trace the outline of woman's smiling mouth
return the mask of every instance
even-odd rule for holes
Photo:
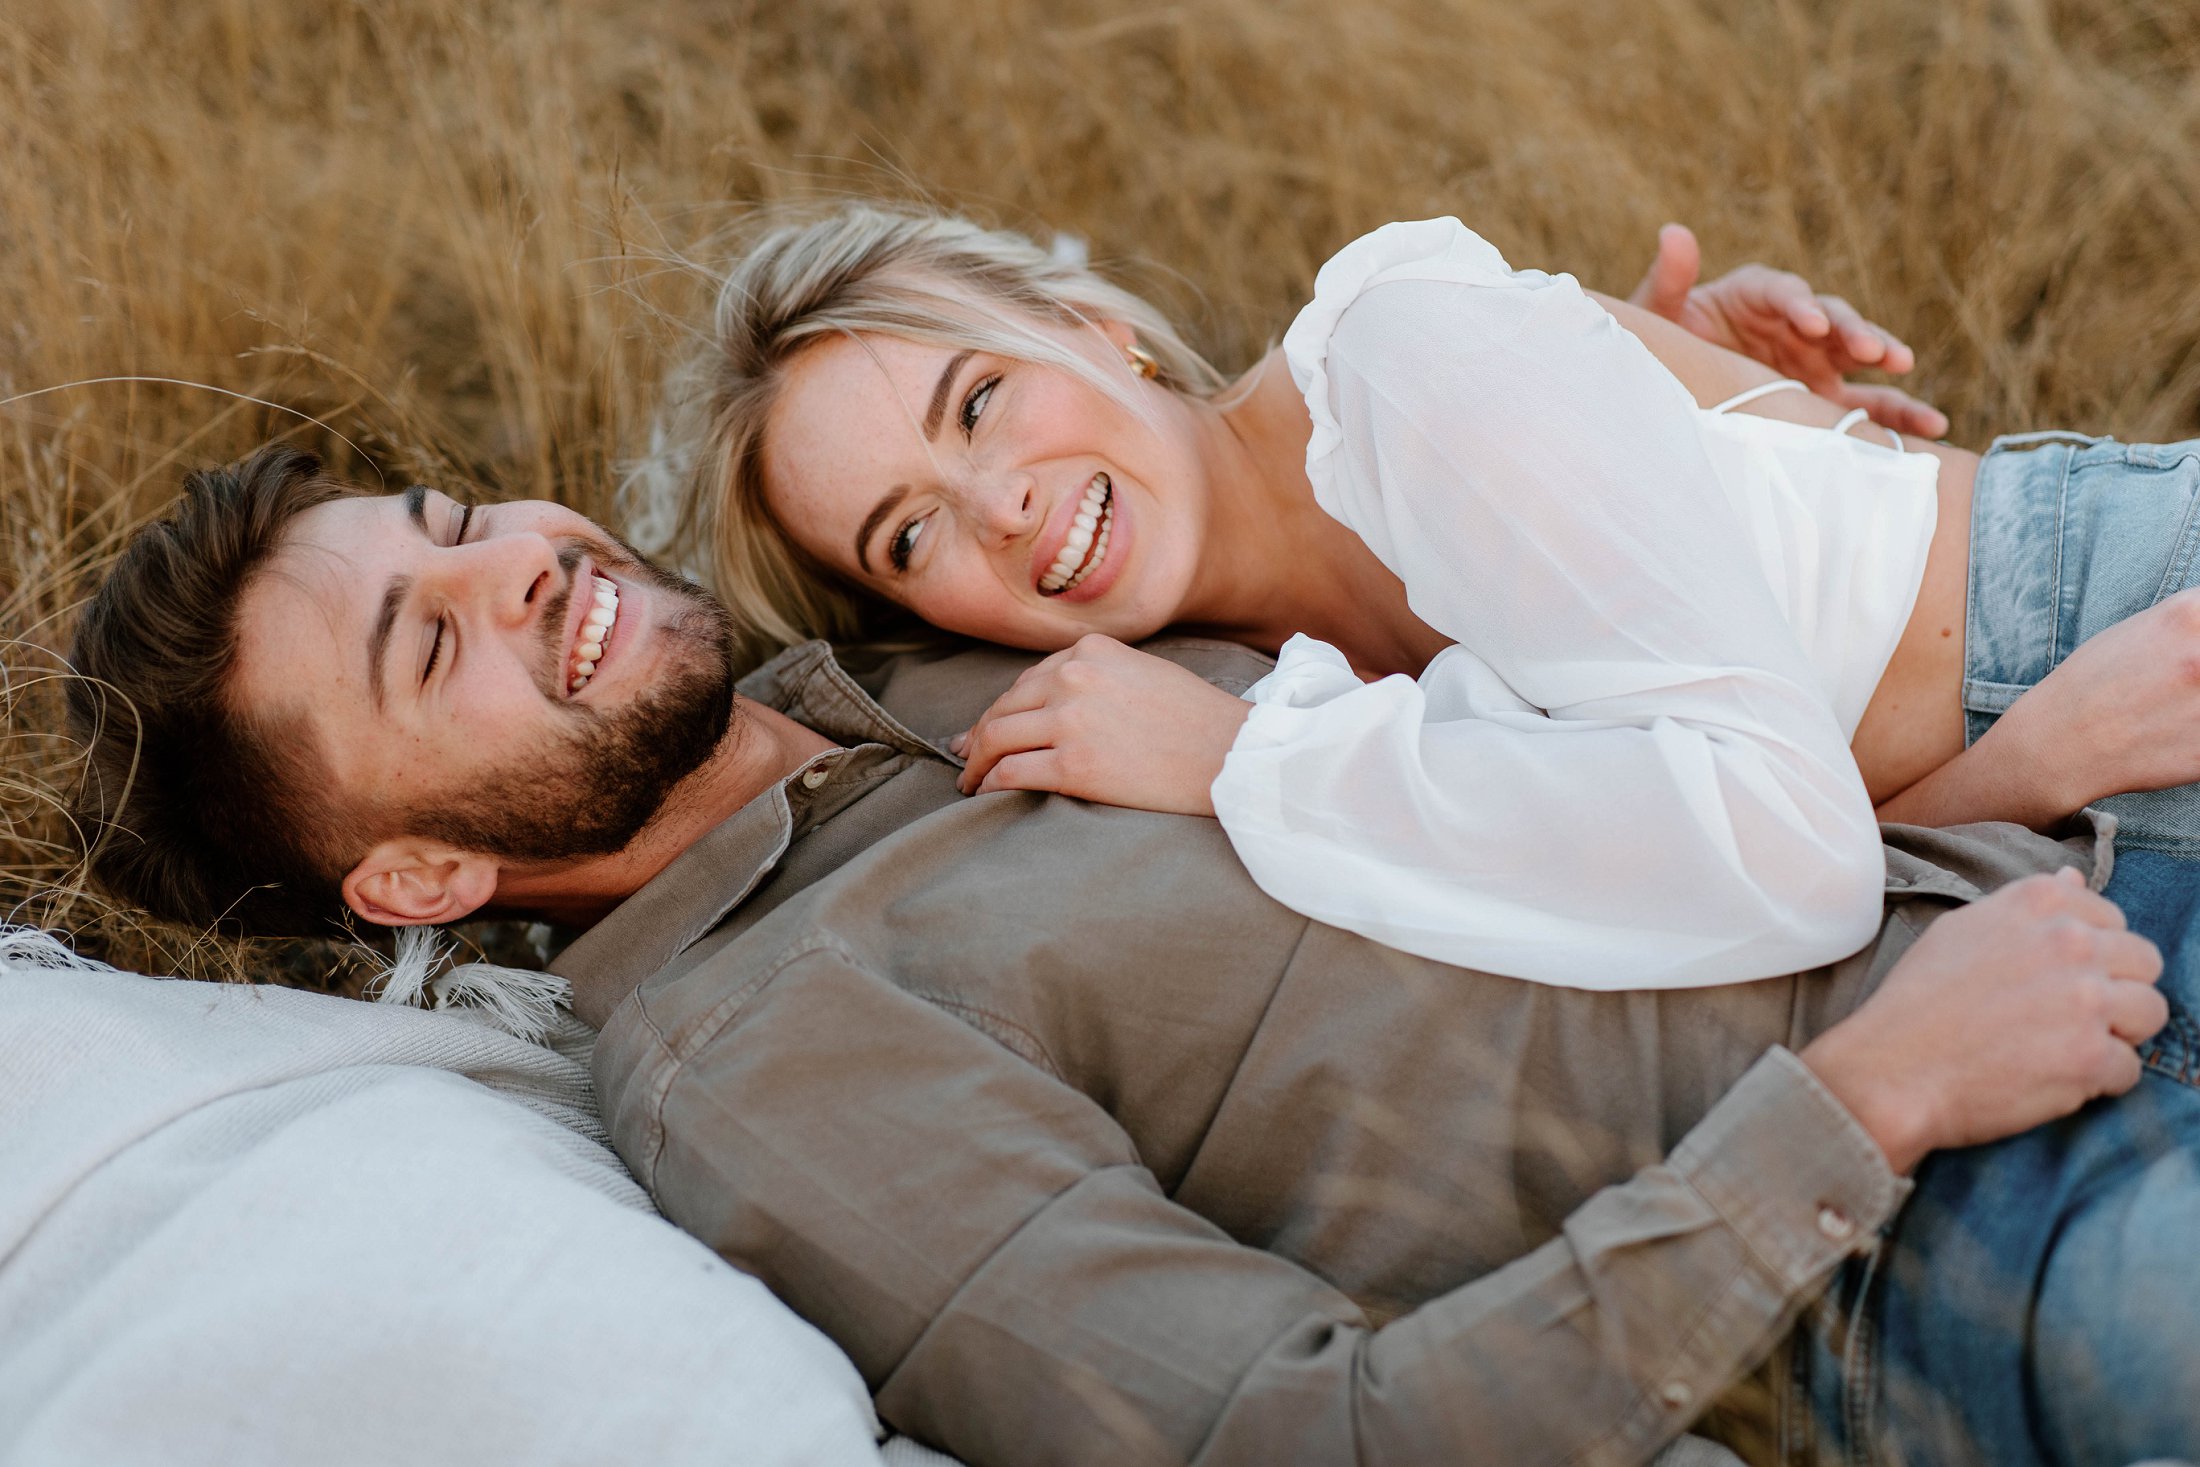
[[[1106,554],[1113,523],[1113,489],[1107,473],[1099,472],[1088,484],[1063,544],[1052,564],[1037,583],[1041,595],[1054,596],[1077,588],[1098,568]]]

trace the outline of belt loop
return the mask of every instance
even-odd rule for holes
[[[2065,444],[2077,447],[2084,447],[2115,440],[2111,438],[2096,437],[2069,430],[2049,429],[1997,436],[1989,446],[1988,453],[2004,450],[2026,449],[2055,444]]]
[[[1842,1389],[1846,1433],[1845,1454],[1852,1467],[1872,1467],[1875,1457],[1873,1434],[1877,1361],[1871,1305],[1873,1289],[1889,1242],[1883,1229],[1862,1255],[1863,1268],[1850,1310],[1843,1342]]]

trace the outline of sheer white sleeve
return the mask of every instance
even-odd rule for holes
[[[1873,812],[1843,735],[1708,463],[1687,390],[1569,277],[1510,271],[1487,243],[1450,220],[1386,228],[1333,259],[1284,346],[1316,421],[1307,461],[1318,498],[1402,578],[1417,616],[1458,641],[1421,675],[1362,685],[1332,648],[1298,637],[1249,698],[1257,704],[1212,791],[1217,812],[1250,872],[1270,895],[1316,918],[1427,957],[1548,983],[1589,988],[1678,987],[1746,980],[1821,965],[1860,948],[1876,930],[1884,870]]]

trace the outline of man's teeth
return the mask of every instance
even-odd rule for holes
[[[1062,549],[1039,583],[1041,594],[1060,594],[1082,583],[1101,562],[1107,551],[1112,525],[1112,486],[1107,474],[1095,474],[1086,490]]]
[[[593,605],[586,616],[571,660],[568,682],[568,696],[577,694],[591,678],[617,616],[618,594],[615,584],[600,576],[593,576]]]

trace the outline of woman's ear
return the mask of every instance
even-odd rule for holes
[[[498,885],[499,865],[494,859],[437,842],[413,838],[398,838],[379,843],[342,879],[342,894],[348,906],[363,919],[385,926],[444,924],[464,920],[492,900]]]

